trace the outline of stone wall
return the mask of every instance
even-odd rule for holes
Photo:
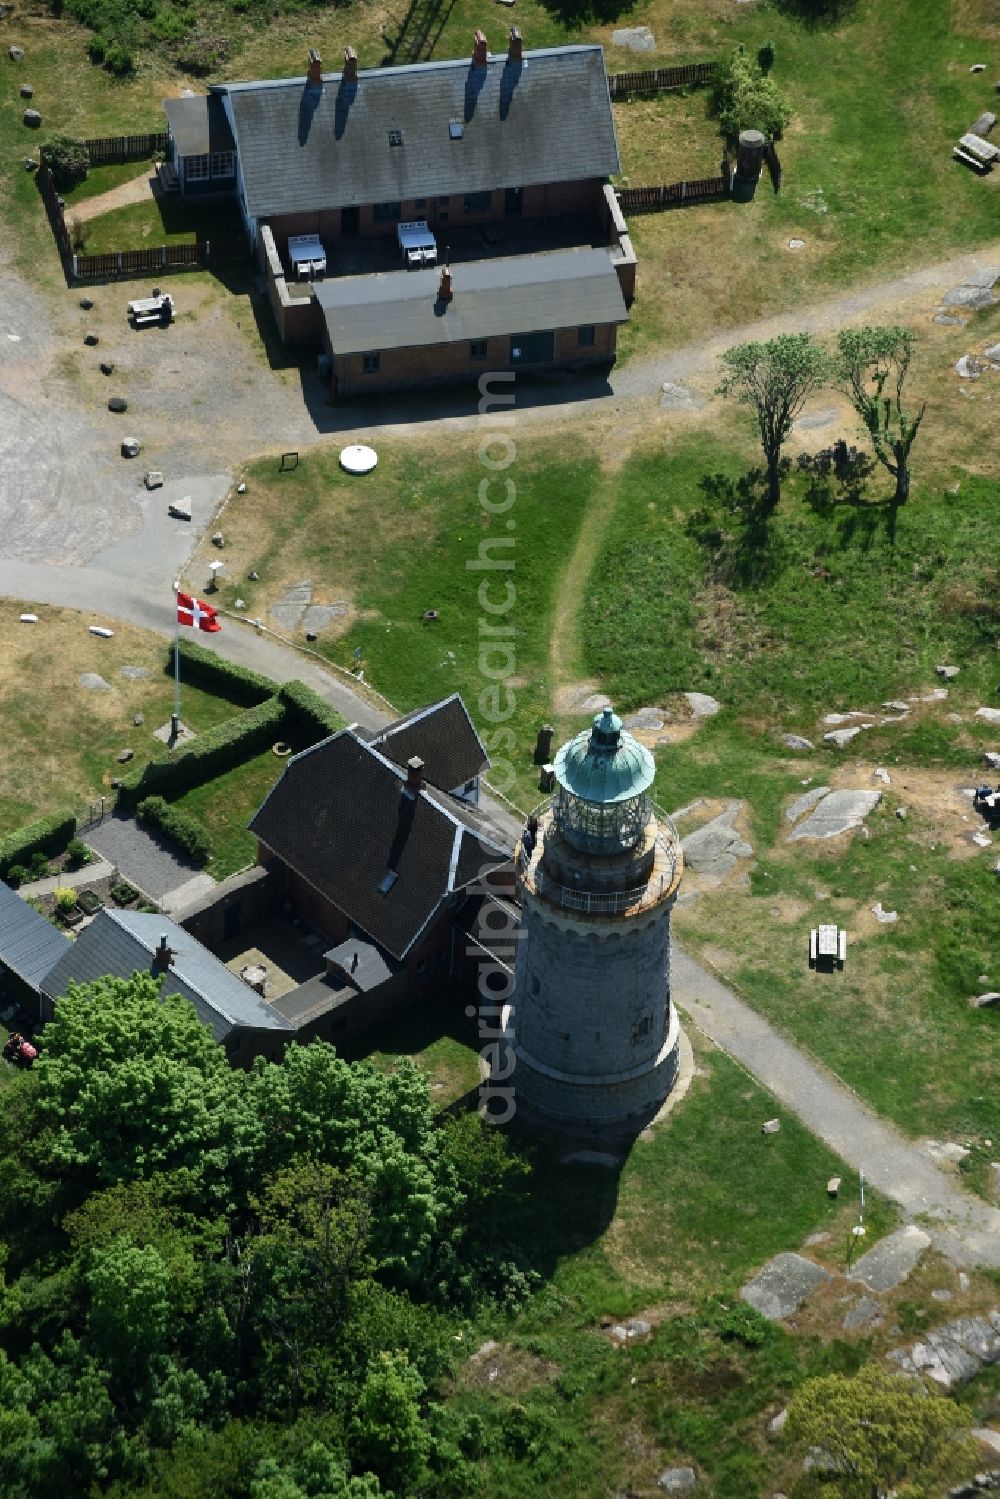
[[[671,898],[636,917],[590,918],[556,908],[543,898],[525,891],[512,1013],[517,1043],[517,1094],[542,1112],[579,1121],[608,1122],[654,1110],[672,1087],[677,1068],[677,1020],[670,1002],[669,954]]]
[[[228,937],[251,929],[280,908],[282,897],[281,884],[270,870],[256,866],[233,875],[218,884],[210,894],[177,913],[175,918],[180,926],[210,950],[214,950]]]
[[[627,223],[622,212],[614,188],[607,183],[603,190],[603,219],[611,248],[611,258],[617,274],[626,306],[631,306],[635,298],[637,259],[628,231]]]
[[[265,274],[271,305],[283,344],[320,346],[325,325],[322,311],[314,298],[293,296],[289,293],[284,270],[270,225],[263,225],[258,236],[258,256]]]

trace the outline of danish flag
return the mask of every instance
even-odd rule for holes
[[[205,602],[184,593],[177,592],[177,615],[179,624],[188,627],[195,627],[204,632],[219,632],[222,627],[217,618],[217,610]]]

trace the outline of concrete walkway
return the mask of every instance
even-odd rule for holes
[[[34,881],[21,883],[18,892],[23,898],[38,897],[53,893],[55,889],[68,886],[78,891],[113,875],[113,866],[98,856],[93,859],[91,863],[74,870],[67,869],[54,876],[48,876]]]
[[[1000,1211],[976,1199],[865,1105],[844,1083],[808,1058],[743,1001],[676,946],[672,954],[672,995],[679,1007],[702,1032],[742,1065],[788,1109],[854,1169],[863,1169],[867,1180],[928,1230],[936,1247],[958,1264],[1000,1267]]]

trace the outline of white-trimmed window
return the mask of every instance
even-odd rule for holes
[[[205,180],[209,179],[210,161],[208,154],[185,157],[185,177],[187,181]]]
[[[234,152],[225,151],[213,153],[211,159],[211,174],[212,178],[232,177],[234,173]]]

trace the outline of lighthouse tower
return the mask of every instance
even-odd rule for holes
[[[523,916],[510,1023],[515,1043],[514,1092],[518,1105],[554,1124],[571,1128],[627,1127],[651,1118],[669,1094],[678,1073],[679,1024],[670,999],[670,917],[683,869],[677,829],[651,802],[648,792],[656,771],[652,755],[623,728],[620,719],[608,708],[594,718],[593,726],[559,749],[555,762],[556,794],[528,822],[514,857]]]

